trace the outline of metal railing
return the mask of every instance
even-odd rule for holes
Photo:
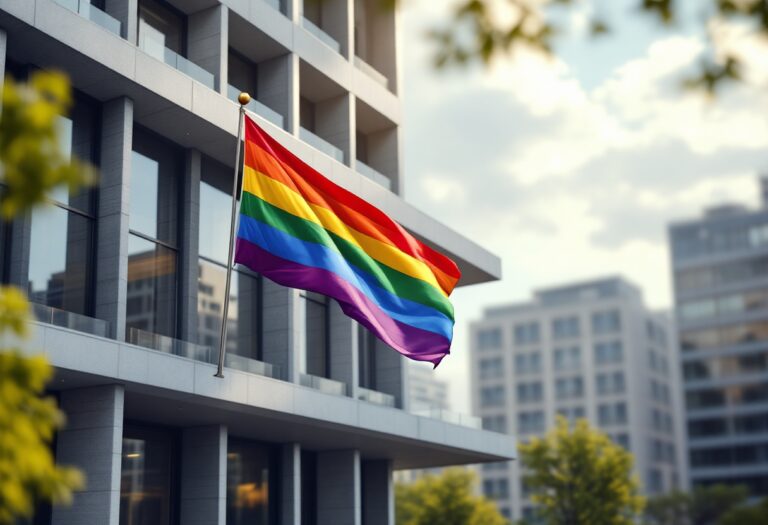
[[[392,408],[395,408],[396,404],[396,400],[394,396],[381,392],[360,387],[358,390],[358,399],[364,401],[375,404]]]
[[[320,151],[332,157],[343,164],[344,161],[344,152],[340,149],[305,128],[300,127],[299,134],[299,138]]]
[[[389,82],[387,77],[380,72],[357,55],[354,55],[354,62],[355,66],[378,83],[384,87],[388,89]]]
[[[356,169],[359,173],[372,180],[378,184],[390,190],[392,186],[392,182],[390,178],[371,167],[360,160],[356,160]]]
[[[186,74],[195,80],[212,89],[215,89],[215,76],[211,73],[165,46],[163,42],[153,39],[143,25],[140,30],[138,47],[151,56]]]
[[[302,26],[337,53],[341,53],[341,46],[336,40],[323,30],[305,17],[302,17]]]
[[[299,383],[303,386],[315,389],[324,393],[340,396],[347,396],[347,387],[346,383],[341,382],[322,377],[306,374],[300,374]]]
[[[231,353],[225,354],[225,366],[236,370],[272,378],[284,380],[285,378],[282,367],[250,358]]]
[[[126,342],[161,352],[207,363],[214,363],[214,358],[212,350],[210,347],[179,340],[171,337],[153,333],[132,327],[128,327],[126,335]]]
[[[482,423],[480,418],[463,414],[456,413],[441,409],[435,408],[414,410],[412,413],[415,415],[443,421],[449,423],[471,428],[480,429],[482,428]]]
[[[32,303],[33,312],[36,319],[40,322],[52,325],[66,328],[103,337],[108,337],[109,333],[109,322],[70,312],[38,303]]]
[[[54,0],[59,4],[69,9],[90,20],[111,32],[119,36],[121,32],[121,22],[106,13],[95,6],[91,4],[89,0]]]
[[[279,113],[252,97],[250,103],[246,105],[246,109],[268,120],[281,128],[284,128],[284,117]],[[227,91],[229,100],[237,101],[238,97],[242,90],[228,83]]]

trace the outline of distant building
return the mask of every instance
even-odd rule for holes
[[[428,364],[416,363],[410,363],[408,369],[409,382],[408,385],[410,409],[414,412],[441,410],[447,411],[450,407],[448,383],[439,377]]]
[[[471,373],[474,413],[482,417],[484,429],[517,435],[521,441],[542,435],[554,425],[556,415],[560,414],[571,420],[585,417],[635,456],[635,470],[646,494],[662,493],[684,485],[686,478],[683,449],[684,441],[673,332],[667,317],[650,311],[644,306],[640,289],[620,278],[606,278],[598,280],[537,291],[532,301],[485,309],[484,317],[471,325]],[[513,519],[531,518],[534,514],[518,463],[501,462],[482,466],[483,493],[496,501],[502,513]]]
[[[723,483],[748,485],[754,495],[768,495],[768,177],[761,180],[762,208],[754,210],[738,205],[724,205],[709,209],[701,217],[673,223],[669,230],[686,406],[691,482],[696,485]]]

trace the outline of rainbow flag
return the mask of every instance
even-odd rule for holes
[[[460,271],[453,261],[420,242],[380,210],[332,182],[288,151],[246,116],[242,198],[236,243],[235,262],[246,266],[279,284],[324,294],[338,301],[345,314],[361,323],[385,343],[409,358],[438,364],[450,350],[454,322],[453,308],[448,298],[460,277]]]

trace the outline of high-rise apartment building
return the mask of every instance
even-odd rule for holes
[[[393,524],[392,470],[511,459],[515,447],[508,437],[409,412],[405,359],[370,336],[324,296],[278,286],[241,267],[234,271],[228,320],[230,337],[224,379],[213,378],[222,313],[238,113],[235,97],[242,89],[252,95],[248,113],[281,143],[334,181],[376,205],[423,240],[458,261],[467,285],[499,278],[499,259],[402,200],[401,106],[397,37],[398,15],[375,0],[0,0],[0,69],[21,80],[40,67],[68,72],[76,95],[72,114],[60,117],[61,149],[94,163],[101,174],[98,186],[75,193],[56,192],[51,204],[0,226],[0,277],[29,291],[38,316],[30,351],[43,350],[57,371],[50,388],[69,420],[54,442],[57,462],[78,465],[88,477],[88,487],[76,494],[73,505],[39,512],[35,524],[108,525],[315,525]]]
[[[669,230],[672,258],[675,297],[685,395],[691,482],[695,485],[722,483],[747,485],[755,496],[768,495],[768,179],[762,179],[762,208],[752,209],[737,205],[724,205],[709,209],[700,217],[673,223]]]
[[[635,455],[634,469],[646,494],[660,493],[683,485],[686,479],[678,377],[673,332],[666,316],[651,312],[644,306],[640,290],[621,278],[607,278],[537,291],[532,301],[487,308],[482,319],[471,325],[471,373],[474,413],[482,418],[484,429],[515,435],[521,441],[543,434],[553,426],[557,414],[572,420],[585,418]],[[482,466],[483,492],[495,500],[503,513],[514,519],[534,517],[536,513],[522,478],[524,466],[516,462],[501,462]]]

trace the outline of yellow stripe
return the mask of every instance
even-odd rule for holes
[[[349,227],[334,214],[331,210],[308,202],[298,193],[281,182],[265,175],[245,164],[244,171],[243,190],[256,196],[290,214],[315,223],[359,247],[371,257],[381,263],[412,277],[425,281],[434,287],[443,295],[447,297],[431,270],[426,264],[391,245],[380,241]]]

